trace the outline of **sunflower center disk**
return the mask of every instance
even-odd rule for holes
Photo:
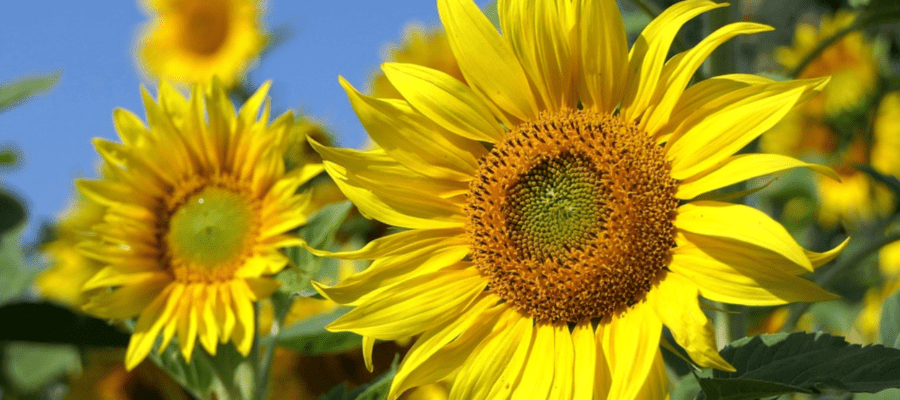
[[[669,261],[669,251],[674,245],[674,213],[679,201],[675,197],[676,183],[671,177],[663,149],[637,127],[612,115],[600,115],[585,111],[567,110],[555,113],[543,113],[537,121],[518,126],[481,161],[478,176],[471,182],[467,210],[467,230],[472,249],[472,258],[480,272],[490,279],[490,289],[516,308],[540,321],[569,322],[603,318],[625,310],[643,299]]]
[[[243,257],[248,253],[255,235],[254,211],[251,204],[239,194],[223,188],[208,187],[189,197],[171,216],[167,238],[170,261],[178,274],[188,274],[190,281],[199,278],[212,278],[222,273],[226,276],[230,275],[231,268],[241,262]]]
[[[184,23],[183,46],[200,55],[213,55],[225,41],[228,31],[228,11],[225,7],[208,4],[204,1],[194,3],[185,13]]]

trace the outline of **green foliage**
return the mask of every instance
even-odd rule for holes
[[[392,382],[397,370],[399,356],[394,359],[390,369],[369,383],[358,387],[350,391],[346,391],[346,383],[337,386],[323,396],[318,400],[381,400],[386,399]]]
[[[61,345],[53,345],[41,343],[23,343],[11,343],[3,347],[4,356],[2,361],[4,375],[8,378],[16,391],[20,393],[34,393],[51,380],[61,378],[68,374],[76,371],[80,364],[78,352],[73,346]]]
[[[340,353],[361,346],[361,336],[348,332],[332,333],[325,330],[325,326],[344,314],[349,310],[341,308],[327,314],[317,315],[288,327],[281,331],[278,344],[304,354],[316,355]]]
[[[885,389],[900,387],[900,350],[877,345],[864,346],[847,343],[843,338],[830,335],[798,332],[789,334],[762,335],[736,341],[721,351],[722,356],[736,368],[737,372],[714,371],[712,377],[698,379],[707,399],[733,400],[752,399],[789,393],[818,393],[827,388],[853,392],[875,393]]]
[[[880,319],[880,341],[886,346],[900,349],[900,291],[897,291],[886,299],[883,304]]]
[[[22,223],[25,219],[26,215],[26,210],[19,200],[11,193],[0,189],[0,235],[3,235]]]
[[[94,318],[48,302],[41,303],[11,303],[0,306],[0,321],[17,321],[16,323],[0,324],[0,342],[7,341],[23,341],[78,345],[82,347],[88,346],[95,347],[125,347],[129,340],[129,335],[111,325],[105,321]]]
[[[51,89],[58,81],[61,73],[57,72],[46,75],[38,75],[24,78],[6,85],[0,86],[0,112],[4,111],[44,91]]]
[[[334,259],[317,257],[305,250],[296,247],[287,250],[293,265],[277,275],[277,279],[281,282],[281,290],[292,295],[311,296],[310,281],[318,277],[320,272],[332,274],[337,274],[338,261]],[[339,228],[351,209],[352,204],[348,200],[340,203],[332,204],[324,207],[310,218],[306,225],[300,228],[298,234],[309,246],[318,249],[330,249]]]
[[[210,400],[214,399],[221,400],[230,399],[234,400],[245,399],[250,399],[254,391],[255,374],[254,369],[249,360],[242,356],[231,343],[220,344],[217,349],[215,357],[210,355],[198,345],[194,350],[190,364],[183,358],[176,339],[160,354],[156,351],[151,352],[150,357],[196,398]]]
[[[11,167],[15,166],[18,162],[19,156],[17,152],[13,149],[5,148],[7,149],[0,149],[0,167]]]
[[[21,227],[14,230],[0,234],[0,304],[4,303],[22,294],[30,284],[31,276],[25,268],[25,264],[23,252],[20,246]]]

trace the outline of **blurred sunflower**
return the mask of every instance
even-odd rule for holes
[[[857,170],[854,166],[875,161],[873,144],[865,132],[861,132],[852,121],[868,111],[869,104],[877,92],[879,74],[876,55],[871,44],[862,32],[854,31],[827,48],[800,72],[799,78],[831,77],[829,84],[820,94],[787,115],[782,122],[762,136],[760,144],[763,151],[796,157],[819,154],[828,156],[841,178],[840,182],[817,177],[817,188],[820,200],[819,221],[824,226],[831,229],[843,220],[850,228],[884,213],[888,204],[885,200],[872,197],[875,190],[872,180]],[[796,28],[793,48],[777,48],[776,57],[785,69],[793,69],[823,41],[854,22],[856,14],[838,11],[833,17],[823,16],[818,28],[804,22]]]
[[[451,49],[446,33],[441,29],[427,29],[420,25],[410,25],[405,30],[402,43],[392,47],[384,58],[385,61],[417,64],[426,67],[443,72],[461,81],[466,82]],[[379,98],[402,98],[402,96],[382,72],[378,71],[370,80],[370,95]]]
[[[97,181],[77,181],[78,188],[85,197],[105,207],[103,222],[90,227],[95,236],[79,244],[80,251],[105,266],[82,287],[93,296],[83,309],[102,318],[121,319],[138,316],[126,356],[126,368],[134,368],[149,352],[160,335],[162,351],[177,332],[183,356],[189,361],[197,339],[210,354],[215,354],[217,342],[233,341],[243,355],[249,352],[255,332],[253,301],[269,297],[279,284],[269,276],[279,271],[289,262],[279,249],[297,244],[299,239],[287,232],[303,224],[313,211],[309,195],[296,194],[298,187],[323,170],[320,163],[305,163],[287,171],[284,157],[294,118],[287,112],[269,125],[268,84],[263,85],[237,112],[216,80],[209,88],[195,87],[188,99],[166,84],[161,85],[157,102],[143,89],[149,127],[129,111],[116,110],[114,119],[122,144],[96,139],[94,143],[110,174]]]
[[[51,267],[44,271],[36,278],[35,283],[41,296],[54,301],[74,308],[79,309],[90,300],[88,294],[82,291],[80,287],[103,267],[102,263],[86,256],[75,247],[90,234],[93,225],[101,222],[105,211],[103,206],[78,196],[63,216],[59,218],[54,230],[54,239],[42,247],[48,256]]]
[[[784,156],[764,154],[732,155],[780,120],[791,108],[817,94],[828,79],[777,82],[750,75],[726,75],[688,86],[696,70],[717,46],[735,36],[771,29],[755,23],[729,24],[666,63],[669,46],[681,26],[697,15],[726,5],[699,0],[676,3],[648,25],[629,53],[621,16],[614,0],[560,2],[502,1],[498,4],[501,34],[470,0],[438,0],[438,11],[466,84],[441,71],[413,64],[387,63],[382,68],[403,99],[381,99],[362,95],[342,80],[357,115],[379,148],[367,152],[312,145],[321,153],[327,171],[364,215],[407,230],[378,239],[354,252],[316,254],[376,261],[366,270],[330,287],[315,285],[324,296],[355,308],[329,326],[330,330],[360,333],[368,357],[375,339],[389,340],[421,334],[397,371],[389,396],[392,400],[408,389],[455,376],[450,398],[473,399],[509,397],[595,399],[662,398],[667,391],[666,374],[658,344],[664,324],[698,365],[733,370],[718,354],[712,327],[700,307],[698,295],[728,304],[769,305],[834,298],[800,276],[831,260],[843,246],[822,254],[802,249],[780,224],[754,208],[712,200],[712,191],[755,177],[802,166],[833,175],[833,171]]]
[[[247,71],[257,60],[266,43],[261,20],[263,2],[256,0],[145,0],[145,7],[152,20],[144,26],[136,53],[140,64],[147,73],[156,79],[174,81],[185,84],[209,84],[214,76],[218,76],[226,87],[232,87],[243,78]]]

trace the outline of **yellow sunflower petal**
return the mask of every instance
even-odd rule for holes
[[[739,256],[720,253],[715,258],[704,251],[702,242],[694,246],[679,246],[674,250],[670,270],[689,279],[699,288],[701,295],[711,300],[735,304],[762,306],[779,305],[791,302],[822,301],[837,298],[809,281],[788,273],[760,260],[748,259]]]
[[[839,181],[837,173],[832,169],[826,166],[816,164],[806,163],[791,157],[774,154],[742,154],[730,157],[712,168],[709,172],[700,174],[696,177],[679,183],[677,197],[681,199],[690,199],[704,193],[753,178],[800,167],[805,167]]]
[[[595,382],[595,372],[597,369],[598,355],[595,340],[595,333],[590,321],[583,321],[575,326],[571,336],[574,349],[573,374],[574,374],[572,400],[591,400],[594,394]],[[605,358],[601,356],[599,361],[606,365]],[[603,386],[601,383],[596,386]]]
[[[711,78],[704,80],[693,85],[684,90],[675,107],[669,119],[670,123],[665,130],[668,134],[690,115],[704,105],[711,102],[715,99],[729,94],[739,89],[742,89],[754,85],[760,85],[776,82],[771,79],[749,74],[730,74]]]
[[[779,82],[761,86],[757,85],[735,91],[730,94],[720,97],[705,105],[689,116],[673,134],[674,142],[669,142],[668,153],[672,163],[672,176],[676,179],[687,179],[709,168],[730,156],[777,123],[799,102],[822,85],[823,80],[812,80]],[[755,122],[747,125],[748,119]]]
[[[327,288],[317,282],[313,282],[313,286],[327,298],[340,304],[357,305],[369,298],[376,296],[396,283],[410,280],[425,274],[429,274],[450,267],[458,265],[461,260],[468,255],[470,250],[467,244],[455,243],[455,239],[432,242],[420,242],[423,247],[411,247],[407,253],[394,256],[381,257],[371,264],[366,270],[345,279],[333,287]]]
[[[497,325],[491,335],[482,341],[463,366],[458,374],[449,396],[449,400],[480,400],[504,398],[508,398],[518,378],[532,340],[533,324],[532,319],[522,317],[516,311],[510,309]]]
[[[130,370],[137,366],[150,352],[163,325],[175,323],[170,318],[185,289],[183,285],[175,284],[166,287],[157,296],[143,311],[137,321],[126,352],[125,361],[126,369]]]
[[[814,268],[818,268],[826,264],[831,261],[839,255],[847,246],[849,244],[850,238],[848,237],[840,244],[834,248],[828,251],[822,253],[805,250],[806,254]]]
[[[578,79],[580,100],[584,103],[585,108],[604,113],[611,113],[617,108],[625,93],[622,84],[628,80],[628,48],[623,21],[615,0],[581,0],[575,2],[579,30],[577,34],[578,46],[580,54],[581,79]]]
[[[613,317],[603,331],[603,347],[610,370],[611,378],[611,383],[608,399],[628,399],[635,398],[641,389],[652,368],[654,358],[658,351],[658,347],[662,329],[662,323],[648,303],[644,302],[634,306],[621,316]]]
[[[235,315],[235,328],[232,334],[232,338],[239,352],[245,357],[250,351],[255,333],[255,320],[253,308],[248,291],[233,283],[225,286],[231,289],[231,298]]]
[[[458,318],[450,320],[440,327],[424,333],[416,342],[404,358],[398,369],[392,384],[388,399],[393,400],[409,389],[441,380],[461,366],[479,343],[488,335],[500,316],[503,306],[495,307],[499,300],[495,295],[485,294]]]
[[[176,312],[177,316],[177,335],[182,354],[185,360],[189,363],[197,340],[198,322],[198,311],[197,296],[198,290],[203,288],[199,285],[191,285],[187,287]]]
[[[410,230],[392,234],[371,241],[358,250],[343,252],[330,252],[312,248],[307,245],[303,246],[313,254],[322,257],[330,257],[349,260],[373,259],[379,257],[407,253],[410,248],[420,248],[428,245],[428,242],[438,242],[451,239],[454,244],[465,244],[464,230],[459,228],[451,229],[432,229]]]
[[[705,236],[725,238],[741,242],[744,246],[753,246],[770,250],[782,255],[789,260],[805,268],[809,271],[813,270],[812,266],[803,249],[780,224],[761,211],[744,205],[709,201],[697,201],[680,206],[677,210],[678,214],[675,220],[675,226],[680,230],[694,233]],[[702,242],[697,244],[702,247]]]
[[[525,72],[515,54],[488,19],[471,0],[438,0],[438,9],[440,18],[446,30],[449,41],[462,73],[470,87],[477,93],[517,120],[527,120],[537,115],[538,109]]]
[[[554,333],[554,344],[555,354],[551,354],[550,359],[554,362],[552,385],[548,399],[570,400],[573,399],[575,392],[574,385],[576,381],[576,376],[586,373],[585,371],[577,370],[575,362],[575,349],[573,344],[572,337],[567,324],[558,324],[553,327]],[[577,382],[581,385],[585,382]]]
[[[157,294],[172,282],[171,277],[164,273],[129,274],[128,284],[92,297],[90,301],[83,306],[84,310],[101,318],[114,319],[121,319],[130,318],[138,314],[154,300]],[[102,285],[93,287],[103,287]]]
[[[125,145],[131,145],[138,146],[143,144],[144,138],[150,135],[148,128],[144,124],[135,114],[128,110],[118,108],[113,111],[113,120],[115,128],[119,136]]]
[[[770,26],[755,23],[743,22],[726,25],[705,38],[693,48],[675,57],[665,64],[660,81],[660,85],[656,89],[654,99],[651,103],[651,112],[642,122],[647,133],[653,135],[668,122],[670,116],[685,89],[688,85],[697,70],[713,51],[725,42],[738,35],[758,33],[773,30]]]
[[[667,9],[647,25],[631,48],[628,65],[630,73],[622,106],[622,112],[626,120],[635,120],[640,117],[651,103],[652,98],[659,84],[665,84],[660,79],[664,63],[672,43],[679,30],[686,22],[703,13],[716,8],[727,6],[727,4],[717,4],[710,1],[683,1],[675,4]],[[620,80],[617,84],[622,85]]]
[[[594,372],[594,384],[593,391],[595,399],[608,399],[612,383],[612,376],[606,350],[604,350],[606,336],[605,331],[609,326],[602,323],[598,325],[594,334],[595,338],[595,346],[596,352],[595,356],[596,362]]]
[[[662,355],[661,350],[657,350],[651,369],[645,382],[639,393],[635,400],[667,400],[671,397],[668,385],[668,379],[665,364]]]
[[[373,372],[374,368],[372,357],[373,350],[375,341],[375,337],[366,336],[362,336],[362,350],[364,359],[364,363],[366,368],[369,372]]]
[[[384,63],[382,68],[386,76],[397,90],[414,108],[439,125],[458,135],[475,141],[499,142],[505,133],[503,128],[478,96],[466,85],[444,72],[413,64],[399,63]]]
[[[497,4],[500,26],[504,37],[510,44],[522,66],[533,84],[532,88],[539,97],[539,106],[545,109],[556,110],[565,106],[574,107],[577,101],[572,90],[572,72],[569,45],[570,29],[566,20],[566,13],[570,7],[569,2],[549,0],[520,1],[500,0]]]
[[[556,357],[555,348],[555,328],[551,325],[537,323],[534,328],[534,334],[531,345],[518,382],[514,387],[511,399],[549,399],[550,390],[553,383]]]
[[[407,282],[403,285],[397,285],[383,292],[381,296],[372,299],[358,306],[329,325],[328,329],[335,332],[351,330],[361,335],[387,340],[393,340],[417,334],[456,316],[469,305],[486,286],[484,279],[472,268],[455,271],[443,271],[422,275]]]
[[[216,354],[219,335],[215,314],[216,295],[217,291],[210,285],[205,287],[201,287],[198,291],[199,300],[200,304],[198,306],[200,311],[199,316],[199,341],[211,356]]]
[[[451,201],[436,197],[433,193],[407,186],[414,184],[409,180],[393,180],[386,176],[378,180],[362,175],[372,167],[368,158],[354,157],[353,162],[339,164],[331,161],[324,161],[326,170],[343,192],[359,209],[367,217],[374,218],[391,225],[417,229],[461,227],[463,223],[462,206],[455,204]],[[339,151],[312,144],[325,159],[352,154],[346,151]],[[407,175],[412,175],[411,170]]]
[[[481,144],[449,132],[418,113],[403,99],[378,99],[363,95],[357,91],[344,79],[339,79],[360,121],[373,140],[391,157],[410,169],[432,178],[465,181],[470,180],[477,168],[477,158],[487,152]]]
[[[669,273],[648,295],[648,302],[652,305],[663,324],[669,328],[678,344],[684,348],[695,362],[701,366],[728,371],[736,371],[733,367],[718,354],[713,328],[700,307],[698,297],[699,291],[696,285],[690,280],[676,273]]]

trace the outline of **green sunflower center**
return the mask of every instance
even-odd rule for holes
[[[239,261],[247,251],[247,247],[253,238],[255,229],[253,206],[239,194],[223,188],[208,187],[189,197],[173,214],[169,223],[168,244],[172,256],[190,265],[211,270],[215,270],[230,266]]]
[[[592,235],[602,229],[603,187],[598,171],[590,159],[582,155],[562,154],[557,157],[541,160],[519,177],[518,182],[510,188],[508,207],[505,211],[513,238],[519,248],[532,257],[562,256],[568,248],[579,247],[591,239]]]
[[[678,201],[674,194],[677,187],[662,147],[635,125],[612,115],[601,115],[580,109],[541,114],[537,120],[516,127],[482,159],[467,196],[467,232],[472,250],[470,256],[480,272],[489,279],[489,288],[513,307],[539,321],[566,322],[601,319],[624,311],[644,298],[668,264],[675,237],[674,216]]]

